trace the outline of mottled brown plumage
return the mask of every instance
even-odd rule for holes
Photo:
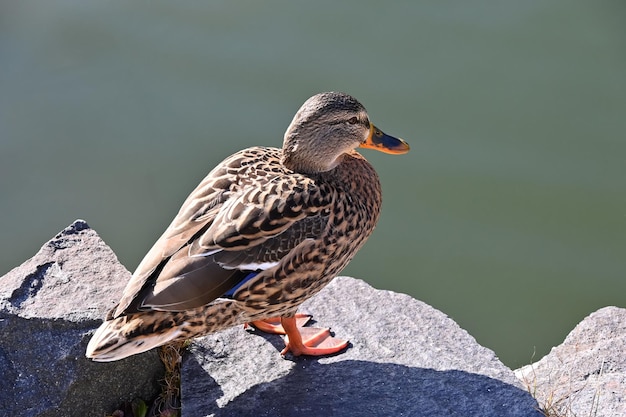
[[[405,153],[409,147],[402,141],[385,135],[372,125],[363,106],[350,96],[342,93],[324,93],[311,97],[299,110],[287,131],[282,149],[259,147],[245,149],[227,158],[208,174],[186,200],[172,223],[147,254],[131,278],[118,305],[109,314],[90,342],[87,351],[87,356],[100,361],[116,360],[174,340],[191,338],[235,325],[278,316],[286,318],[293,317],[299,305],[320,290],[345,267],[372,232],[379,216],[381,204],[381,188],[375,169],[353,148],[371,147],[394,153]]]

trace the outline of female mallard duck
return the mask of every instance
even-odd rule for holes
[[[302,328],[306,319],[296,320],[297,307],[328,284],[348,263],[372,232],[378,219],[381,205],[381,189],[376,171],[354,148],[371,148],[394,154],[406,153],[410,149],[406,142],[383,133],[370,122],[365,109],[356,99],[344,93],[330,92],[315,95],[306,101],[296,114],[285,134],[283,148],[253,147],[235,153],[214,168],[185,201],[177,216],[141,262],[125,289],[118,305],[112,309],[89,343],[86,356],[97,361],[114,361],[172,341],[188,339],[239,324],[250,322],[261,329],[286,334],[284,354],[289,351],[295,355],[322,355],[341,351],[348,342],[331,337],[328,329]]]

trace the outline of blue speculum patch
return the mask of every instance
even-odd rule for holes
[[[235,292],[241,287],[245,284],[251,279],[258,275],[259,271],[255,271],[248,274],[238,283],[232,288],[226,292],[224,293],[224,297],[228,297],[232,298]]]

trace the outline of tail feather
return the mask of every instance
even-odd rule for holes
[[[177,340],[184,340],[199,336],[239,324],[251,320],[230,300],[219,300],[215,304],[182,312],[152,311],[140,312],[115,318],[108,317],[96,331],[88,344],[86,351],[86,357],[99,362],[107,362],[119,360],[135,354],[145,352],[155,347]]]
[[[155,347],[163,345],[180,337],[184,333],[181,329],[172,328],[167,331],[161,333],[135,334],[123,330],[141,323],[135,323],[131,320],[124,324],[124,317],[109,321],[106,321],[96,330],[89,343],[86,350],[86,356],[94,361],[103,362],[107,362],[119,360],[129,356],[145,352]]]

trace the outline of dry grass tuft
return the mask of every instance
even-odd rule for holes
[[[159,347],[159,356],[165,367],[165,375],[162,381],[162,392],[156,400],[151,408],[150,417],[176,417],[180,416],[181,405],[180,401],[181,393],[181,370],[182,354],[185,349],[189,345],[189,341],[178,341]]]
[[[159,348],[159,356],[165,367],[165,374],[161,384],[161,392],[153,403],[148,413],[148,407],[142,399],[136,399],[131,402],[125,402],[115,411],[107,417],[180,417],[181,405],[180,399],[181,395],[181,370],[182,354],[188,345],[188,341],[183,342],[176,342],[165,345]]]
[[[593,417],[597,416],[600,398],[600,391],[598,387],[594,392],[591,408],[585,415],[579,415],[574,412],[572,405],[577,393],[581,391],[581,387],[575,388],[570,385],[569,389],[564,392],[562,391],[557,395],[556,389],[546,393],[540,392],[538,385],[534,364],[530,364],[531,373],[523,375],[523,381],[532,397],[538,402],[539,406],[538,410],[546,417]],[[604,365],[603,361],[600,371],[600,376],[602,376]]]

